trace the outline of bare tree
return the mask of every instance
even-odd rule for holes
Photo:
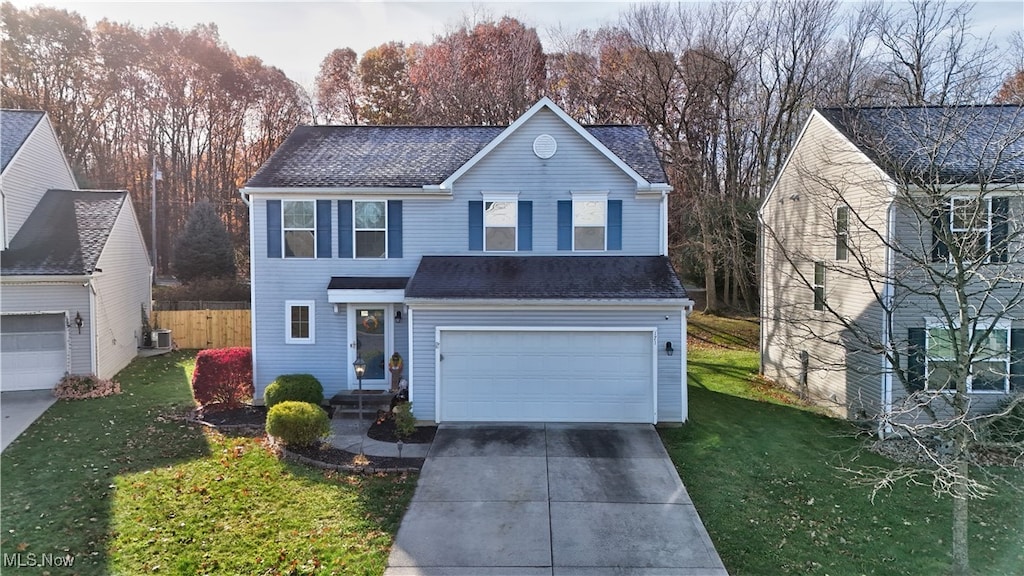
[[[325,123],[341,122],[351,124],[359,124],[359,100],[361,93],[361,87],[359,82],[358,59],[355,51],[350,48],[332,50],[320,63],[320,69],[315,81],[316,108]]]
[[[830,109],[811,119],[801,143],[765,206],[765,282],[766,362],[809,397],[847,415],[877,421],[879,436],[900,438],[913,446],[920,460],[888,469],[850,469],[880,490],[904,482],[929,484],[936,494],[953,498],[953,574],[969,574],[968,503],[998,488],[998,477],[971,475],[980,453],[995,449],[1024,463],[1024,426],[1006,432],[1007,416],[1024,414],[1024,198],[1024,109],[1018,106]],[[829,124],[845,135],[845,140],[829,134]]]

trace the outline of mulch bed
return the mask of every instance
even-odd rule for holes
[[[419,470],[424,463],[424,458],[396,458],[361,455],[336,448],[326,443],[321,443],[310,447],[281,449],[281,453],[286,457],[318,468],[370,473],[399,471],[403,472]],[[267,410],[262,406],[245,406],[229,409],[197,410],[194,417],[197,422],[226,433],[248,432],[256,436],[264,434]],[[367,433],[373,439],[388,442],[397,442],[393,420],[386,420],[382,423],[374,423]],[[437,427],[423,427],[418,429],[412,436],[402,440],[405,444],[432,442]]]

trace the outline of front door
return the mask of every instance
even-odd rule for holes
[[[379,388],[387,385],[387,377],[386,362],[391,349],[390,329],[388,325],[390,319],[389,310],[391,305],[351,305],[349,318],[351,323],[350,333],[352,337],[350,348],[350,365],[358,355],[367,364],[362,386],[370,388]],[[354,388],[357,383],[353,380]]]

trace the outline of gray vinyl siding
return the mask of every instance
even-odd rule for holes
[[[68,329],[69,371],[73,374],[92,374],[92,350],[91,346],[92,322],[90,311],[89,287],[84,287],[79,283],[4,284],[0,287],[0,311],[4,314],[35,312],[62,312],[66,313],[71,325]],[[73,322],[77,312],[84,319],[81,334]]]
[[[435,349],[436,327],[443,327],[614,327],[656,328],[658,335],[657,353],[658,399],[658,422],[680,422],[684,420],[682,395],[686,385],[683,369],[685,354],[682,334],[682,310],[667,308],[660,310],[649,309],[629,310],[540,310],[519,307],[513,310],[455,310],[412,308],[414,367],[411,382],[413,412],[418,421],[434,421],[436,416],[435,373],[436,364]],[[670,358],[664,352],[665,341],[671,341],[678,352]]]
[[[881,341],[883,320],[879,299],[884,287],[886,211],[888,200],[887,184],[863,156],[818,116],[814,114],[762,211],[765,228],[763,252],[762,357],[764,375],[843,417],[874,417],[882,408],[883,356],[871,350]],[[850,253],[846,261],[836,260],[835,208],[843,203],[850,207]],[[825,262],[825,302],[834,311],[814,311],[814,262]],[[801,353],[807,352],[807,368],[805,377]]]
[[[111,378],[127,365],[136,357],[141,335],[141,307],[150,312],[152,297],[151,288],[150,263],[130,200],[126,199],[96,266],[104,272],[95,274],[97,328],[97,373],[102,378]]]
[[[997,315],[1012,320],[1012,328],[1024,328],[1024,309],[1021,309],[1020,283],[1024,281],[1024,240],[1020,228],[1024,222],[1024,196],[1017,192],[1010,200],[1010,236],[1014,239],[1009,248],[1010,261],[1006,263],[991,263],[978,267],[986,278],[973,285],[970,290],[979,295],[970,303],[980,317]],[[902,286],[896,293],[898,305],[893,318],[893,330],[897,343],[905,347],[909,328],[925,328],[926,318],[942,318],[937,298],[929,294],[934,292],[934,285],[926,279],[925,271],[917,264],[910,262],[904,257],[898,257],[896,265]],[[921,221],[907,206],[900,206],[896,218],[898,239],[901,249],[909,253],[930,255],[931,238],[930,223]],[[971,394],[972,409],[984,411],[995,408],[1007,395],[1000,393],[983,392]],[[955,297],[951,291],[939,292],[948,310],[956,311]],[[894,383],[893,401],[897,403],[906,392],[900,384]],[[1017,309],[1006,311],[1003,306],[1008,302],[1018,302]],[[932,267],[938,269],[946,264],[933,262]]]
[[[47,118],[43,117],[25,141],[0,178],[0,183],[4,196],[4,210],[5,214],[3,247],[9,246],[10,241],[20,229],[47,189],[77,189],[77,184],[64,159],[63,153]]]

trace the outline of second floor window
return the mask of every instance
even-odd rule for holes
[[[387,217],[386,202],[380,201],[356,201],[353,206],[354,210],[355,258],[387,258]]]
[[[835,260],[844,261],[848,259],[849,245],[849,207],[844,205],[837,207],[835,223],[836,227]]]
[[[823,311],[825,307],[825,262],[815,262],[814,266],[813,289],[814,298],[813,303],[814,310],[819,311]]]
[[[946,262],[955,257],[967,262],[979,263],[1008,262],[1008,239],[1010,238],[1009,197],[1003,196],[988,197],[972,196],[955,196],[943,201],[941,208],[933,211],[933,238],[931,258],[933,262]],[[951,243],[955,252],[951,252],[947,242]]]
[[[312,200],[304,201],[283,201],[282,206],[282,221],[284,252],[284,258],[314,258],[316,246],[316,227],[315,204]]]
[[[484,251],[516,251],[517,220],[517,201],[485,201],[484,206]]]
[[[574,196],[573,203],[573,249],[577,251],[602,251],[606,249],[607,204],[605,199],[578,198]]]

